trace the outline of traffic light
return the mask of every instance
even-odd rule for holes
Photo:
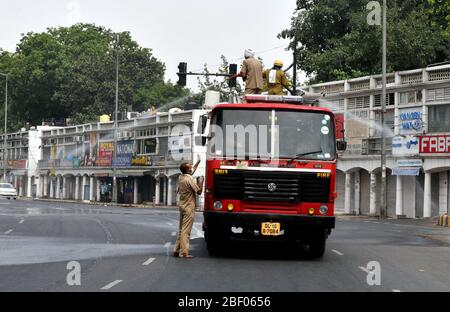
[[[229,72],[230,76],[235,75],[237,72],[237,64],[229,64]],[[231,89],[232,88],[236,87],[237,83],[237,77],[228,80],[228,85]]]
[[[179,81],[178,79],[177,85],[182,86],[186,86],[187,68],[187,63],[184,62],[180,62],[178,66],[179,71],[177,74],[179,77]]]

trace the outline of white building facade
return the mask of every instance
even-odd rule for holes
[[[449,172],[450,168],[450,65],[440,65],[421,69],[392,73],[387,76],[387,90],[385,124],[385,133],[387,137],[387,187],[388,209],[387,213],[389,217],[427,218],[450,212]],[[337,114],[339,135],[345,137],[349,148],[341,156],[338,162],[337,190],[340,195],[336,204],[336,209],[351,214],[378,215],[380,206],[381,162],[381,127],[380,123],[381,109],[381,75],[312,85],[308,91],[325,93],[319,105],[330,108]]]
[[[179,166],[183,162],[195,162],[199,156],[203,161],[197,172],[199,176],[204,170],[206,148],[194,144],[199,118],[207,111],[198,110],[148,114],[140,117],[118,121],[117,146],[115,146],[114,121],[92,123],[67,127],[49,129],[41,133],[41,155],[37,170],[40,183],[36,195],[41,198],[87,201],[109,202],[113,200],[113,186],[117,185],[119,203],[130,204],[164,205],[172,206],[177,204],[177,181],[180,174]],[[204,200],[201,196],[199,204]],[[113,182],[115,176],[117,184]]]

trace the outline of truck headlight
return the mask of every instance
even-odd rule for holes
[[[322,205],[319,210],[322,215],[324,215],[328,213],[328,207],[326,205]]]
[[[215,201],[213,204],[214,209],[219,210],[220,210],[224,207],[223,206],[221,201]]]

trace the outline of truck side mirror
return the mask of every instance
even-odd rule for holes
[[[208,115],[207,114],[199,116],[199,119],[197,131],[199,135],[199,136],[196,137],[196,144],[199,145],[205,146],[207,142],[207,138],[205,135],[205,130],[207,126],[208,119]],[[200,139],[201,137],[201,141],[200,143]]]
[[[344,152],[347,148],[347,142],[345,141],[337,141],[337,150],[341,152]]]
[[[206,114],[204,115],[202,115],[199,117],[198,134],[203,135],[205,131],[207,124],[208,119],[208,115]]]

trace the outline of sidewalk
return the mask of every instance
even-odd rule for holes
[[[339,220],[361,220],[376,221],[396,224],[400,224],[416,226],[421,226],[437,228],[441,228],[443,227],[438,225],[439,220],[439,216],[428,218],[418,218],[414,219],[408,218],[399,219],[390,217],[385,219],[381,219],[377,216],[357,215],[349,215],[342,212],[335,212],[336,218]]]

